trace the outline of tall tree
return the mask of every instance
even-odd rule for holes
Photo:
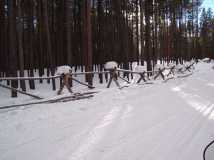
[[[17,3],[18,9],[18,23],[17,27],[18,43],[18,50],[19,56],[18,54],[19,60],[19,64],[20,76],[23,77],[24,77],[24,59],[23,44],[23,23],[22,12],[21,5],[22,0],[19,0],[17,1],[18,5]],[[23,91],[26,91],[26,87],[25,82],[26,81],[22,80],[20,81],[20,85]]]
[[[83,33],[84,36],[83,41],[83,45],[85,61],[85,70],[86,72],[91,71],[93,70],[92,61],[92,37],[91,19],[91,5],[90,0],[83,0],[84,4],[83,2]],[[92,74],[88,74],[87,76],[86,74],[86,80],[91,86],[92,84]]]
[[[16,41],[16,15],[15,17],[16,9],[16,1],[10,0],[8,2],[8,9],[9,27],[9,60],[9,75],[13,77],[17,77],[17,58]],[[14,88],[18,88],[18,82],[15,80],[14,79],[11,83],[11,86]],[[17,97],[17,92],[13,90],[12,91],[11,96],[13,97]]]
[[[46,36],[47,44],[47,53],[49,60],[48,64],[50,68],[51,72],[51,76],[54,76],[55,70],[54,66],[55,68],[54,55],[52,53],[51,35],[49,25],[48,6],[48,2],[47,0],[43,0],[43,4],[44,18],[44,24]],[[53,90],[57,90],[56,89],[55,79],[52,79],[52,84]]]
[[[151,15],[152,1],[148,0],[145,0],[145,55],[146,59],[145,57],[147,64],[147,70],[151,71],[152,70],[151,57],[151,23],[150,25]]]

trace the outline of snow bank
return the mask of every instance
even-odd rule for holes
[[[71,73],[72,72],[72,68],[69,66],[64,65],[66,66],[61,66],[57,67],[57,71],[56,74],[58,75]]]
[[[106,62],[106,64],[104,66],[105,69],[108,70],[117,68],[118,64],[117,62],[113,61],[108,61],[110,62]]]

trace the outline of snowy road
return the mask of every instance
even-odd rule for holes
[[[3,160],[201,160],[205,146],[214,139],[214,72],[209,64],[199,64],[195,72],[192,76],[181,79],[171,80],[166,83],[159,83],[152,85],[145,85],[133,86],[119,90],[115,88],[109,89],[102,89],[93,99],[65,103],[40,105],[28,107],[23,107],[18,109],[5,112],[0,111],[0,159]]]

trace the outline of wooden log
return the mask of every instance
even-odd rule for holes
[[[7,81],[14,80],[41,80],[50,79],[54,78],[54,79],[62,77],[60,76],[53,76],[51,77],[10,77],[0,78],[0,80],[9,80]]]
[[[124,81],[130,84],[130,82],[124,78],[120,76],[117,77]]]
[[[3,109],[7,109],[20,107],[32,105],[42,104],[53,103],[61,102],[65,102],[69,100],[70,101],[78,100],[88,98],[90,98],[94,96],[92,95],[99,92],[87,92],[85,93],[81,93],[77,95],[73,95],[64,97],[60,97],[56,99],[41,100],[41,101],[32,102],[21,104],[17,104],[4,106],[0,106],[0,110]]]
[[[15,88],[3,85],[4,84],[0,84],[0,87],[8,89],[22,94],[32,97],[38,99],[44,99],[40,97],[26,92],[25,91],[21,91]]]
[[[147,82],[145,78],[145,74],[146,72],[142,73],[140,75],[139,81],[138,79],[137,83],[140,83],[142,79],[144,82]]]
[[[169,73],[168,72],[167,77],[171,74],[175,75],[174,74],[175,66],[172,67],[168,69],[170,70]]]
[[[139,72],[130,70],[118,69],[116,70],[120,72],[125,72],[135,74],[149,73],[150,73],[159,72],[157,71],[145,71]]]
[[[191,68],[194,67],[194,63],[193,63],[189,65],[185,67],[184,73],[186,71],[187,71],[191,72]]]
[[[70,78],[73,80],[82,85],[89,87],[91,89],[96,88],[88,84],[82,82],[74,78]]]
[[[161,74],[162,79],[165,80],[165,76],[164,76],[163,72],[165,69],[166,68],[160,69],[159,67],[159,70],[157,74],[154,78],[155,81]]]
[[[115,69],[111,69],[107,70],[110,72],[110,78],[109,82],[107,86],[107,88],[110,88],[110,86],[112,82],[112,79],[114,81],[116,85],[120,88],[120,85],[117,80],[118,79],[117,68],[113,68]]]

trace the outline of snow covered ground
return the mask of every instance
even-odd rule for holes
[[[0,159],[3,160],[201,160],[203,156],[203,151],[207,144],[214,139],[214,71],[212,68],[213,64],[209,64],[201,62],[197,65],[193,75],[188,77],[169,80],[167,83],[156,83],[152,85],[131,85],[130,87],[120,90],[115,87],[106,90],[106,84],[95,84],[99,87],[93,90],[100,91],[92,99],[82,100],[72,102],[51,104],[43,104],[6,110],[0,110]],[[0,88],[0,106],[25,102],[32,101],[30,97],[21,96],[17,99],[8,98],[9,92]],[[38,90],[34,91],[35,94],[42,94],[43,97],[53,97],[56,93],[51,91],[51,86],[43,84],[37,86]],[[80,91],[78,87],[73,91]],[[81,90],[87,90],[84,86]]]

